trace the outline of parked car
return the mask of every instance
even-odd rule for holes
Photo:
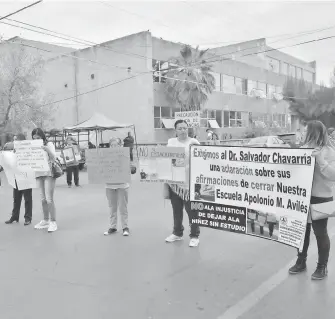
[[[277,136],[260,136],[262,137],[258,137],[250,139],[246,146],[251,147],[270,147],[287,148],[291,148],[291,146],[283,141]]]

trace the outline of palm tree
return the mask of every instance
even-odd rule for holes
[[[169,68],[165,74],[166,80],[166,91],[169,97],[176,102],[181,109],[187,111],[200,110],[208,99],[208,97],[213,91],[215,87],[215,77],[211,74],[212,66],[205,61],[204,57],[207,51],[208,50],[200,50],[197,46],[195,50],[188,45],[184,45],[180,52],[180,57],[175,58],[170,60],[173,68]]]
[[[334,126],[335,122],[335,88],[329,88],[322,86],[314,92],[302,81],[297,82],[292,80],[287,83],[285,90],[285,98],[290,104],[289,108],[292,115],[297,117],[302,123],[304,123],[310,120],[321,120],[327,127]]]

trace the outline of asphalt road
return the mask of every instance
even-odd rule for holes
[[[108,227],[108,210],[103,186],[87,185],[87,173],[81,173],[81,188],[67,189],[64,176],[58,182],[55,197],[57,208],[59,230],[51,234],[33,229],[32,225],[24,228],[22,219],[19,224],[7,225],[3,223],[9,215],[12,207],[12,190],[4,185],[0,189],[0,319],[72,319],[76,318],[87,319],[140,319],[144,318],[159,319],[257,319],[298,319],[333,318],[335,311],[335,275],[333,257],[329,266],[329,277],[321,282],[311,282],[310,277],[316,264],[316,243],[312,240],[308,273],[293,277],[288,276],[287,267],[296,254],[295,249],[274,242],[246,236],[202,228],[199,248],[188,248],[188,227],[185,214],[185,240],[174,244],[166,244],[164,238],[171,233],[172,217],[170,203],[162,199],[162,188],[156,184],[133,184],[130,194],[129,215],[130,237],[123,237],[120,232],[107,238],[102,234]],[[34,190],[33,224],[41,219],[38,190]],[[330,235],[335,236],[335,222],[330,222]],[[335,255],[334,244],[331,251],[331,257]]]

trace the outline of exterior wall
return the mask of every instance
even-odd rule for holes
[[[135,124],[138,142],[152,141],[154,137],[153,118],[153,86],[151,68],[151,36],[149,32],[142,32],[73,53],[77,58],[68,58],[56,59],[49,63],[50,76],[45,77],[45,87],[49,89],[56,87],[61,88],[63,96],[79,96],[64,102],[59,102],[56,128],[62,128],[67,125],[74,125],[90,118],[94,113],[98,112],[119,123]],[[105,132],[104,140],[114,134],[113,132]],[[64,88],[64,82],[68,83],[68,94]],[[97,61],[99,64],[87,61],[88,60]],[[85,93],[97,89],[95,92]],[[126,132],[123,132],[121,136],[125,136]],[[146,73],[141,75],[138,73]]]

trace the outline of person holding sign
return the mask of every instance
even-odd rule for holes
[[[15,178],[15,186],[17,186],[13,188],[13,207],[12,214],[10,218],[10,219],[5,222],[7,224],[11,224],[15,222],[19,222],[20,210],[22,201],[22,197],[24,197],[25,205],[25,217],[24,215],[25,220],[24,225],[26,226],[31,224],[32,216],[32,206],[33,208],[32,199],[32,188],[19,190],[18,184]],[[20,141],[25,140],[25,136],[22,134],[18,134],[14,136],[14,140]]]
[[[53,232],[57,230],[56,215],[56,210],[54,202],[54,194],[56,179],[52,173],[52,162],[55,161],[56,154],[55,151],[55,147],[53,143],[48,141],[43,130],[40,128],[35,128],[32,132],[32,138],[35,140],[42,140],[43,142],[42,149],[46,152],[48,156],[49,170],[47,171],[36,172],[36,177],[38,186],[41,190],[41,198],[43,213],[43,219],[36,226],[35,224],[35,229],[48,229],[48,232]]]
[[[79,163],[74,156],[73,160],[72,162],[68,162],[64,157],[64,160],[66,164],[66,172],[68,188],[72,186],[72,176],[73,174],[74,182],[76,187],[79,187]],[[77,144],[73,138],[71,137],[73,136],[68,136],[66,140],[66,142],[65,146],[71,149],[72,152],[71,146],[77,146]]]
[[[129,183],[116,184],[108,183],[106,185],[106,194],[109,206],[110,212],[110,228],[103,234],[106,236],[113,234],[117,231],[117,213],[119,209],[121,219],[121,224],[123,231],[123,236],[129,236],[130,232],[129,233],[128,220],[128,197]],[[118,138],[111,138],[109,143],[111,148],[122,147],[122,141]]]
[[[191,239],[189,245],[191,247],[197,247],[199,243],[200,227],[196,224],[191,224],[193,214],[191,208],[189,197],[188,183],[189,159],[189,146],[192,144],[200,144],[198,141],[192,138],[188,137],[188,124],[183,120],[177,120],[175,123],[175,128],[177,137],[169,139],[167,146],[170,147],[183,147],[185,150],[185,156],[186,180],[184,185],[173,184],[169,184],[169,195],[173,211],[174,225],[172,234],[164,240],[169,243],[182,240],[184,228],[183,225],[183,209],[185,208],[189,218],[190,228],[191,228],[190,235]]]
[[[333,161],[331,160],[335,158],[335,152],[332,147],[329,146],[328,136],[326,128],[320,121],[310,121],[307,125],[307,129],[303,148],[313,148],[314,150],[313,154],[315,157],[315,165],[310,205],[322,204],[321,203],[333,202],[333,194],[332,187],[335,180],[335,166]],[[297,274],[306,270],[306,261],[310,238],[311,229],[312,227],[316,237],[318,249],[318,261],[316,270],[312,275],[312,279],[317,280],[323,280],[327,275],[327,267],[330,249],[330,241],[327,230],[328,219],[326,213],[324,214],[326,218],[314,220],[312,215],[309,211],[309,219],[306,230],[303,249],[301,253],[298,252],[298,258],[295,265],[289,269],[289,274]]]

